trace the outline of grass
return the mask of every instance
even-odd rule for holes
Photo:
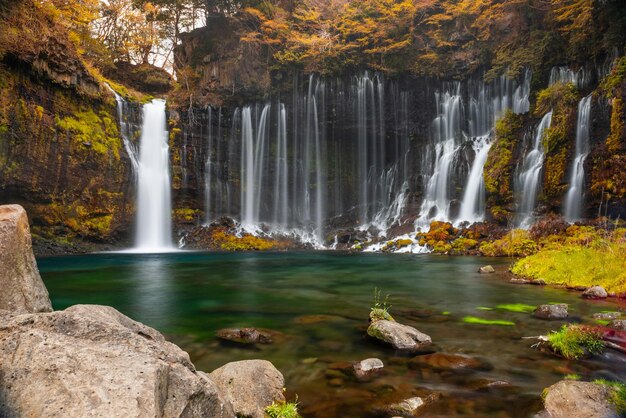
[[[471,316],[465,316],[462,320],[463,322],[471,324],[489,325],[506,326],[513,326],[516,324],[512,321],[500,320],[490,320],[482,318]]]
[[[604,348],[604,344],[601,336],[598,331],[588,327],[577,325],[565,325],[558,331],[554,331],[548,335],[548,342],[553,350],[567,359],[579,359],[589,354],[598,354],[602,352]]]
[[[511,271],[515,274],[534,279],[542,279],[551,284],[571,286],[587,286],[599,285],[605,288],[607,292],[626,293],[626,229],[620,228],[606,237],[597,237],[589,242],[581,244],[569,243],[558,246],[547,246],[536,253],[516,262]]]
[[[372,322],[380,320],[385,320],[394,321],[393,317],[389,314],[388,310],[392,307],[388,303],[389,295],[386,295],[384,300],[381,303],[381,293],[377,286],[374,290],[374,304],[370,312],[370,318]]]
[[[599,379],[592,382],[603,385],[607,387],[611,390],[611,401],[616,408],[617,412],[620,414],[626,413],[626,384],[622,383],[623,382],[610,381],[603,379]]]
[[[265,409],[265,413],[271,418],[300,418],[300,415],[298,413],[297,402],[274,402],[269,406]]]

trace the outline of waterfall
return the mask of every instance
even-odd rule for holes
[[[577,71],[573,71],[567,67],[553,67],[550,72],[549,84],[552,85],[558,82],[565,83],[572,83],[579,89],[584,89],[588,87],[591,82],[591,76],[592,74],[590,70],[586,68],[581,68]]]
[[[581,99],[578,106],[576,134],[575,157],[572,165],[568,192],[565,198],[564,215],[567,221],[572,222],[581,219],[584,194],[584,163],[589,151],[590,120],[591,110],[591,94]]]
[[[535,208],[535,204],[539,189],[540,174],[543,166],[544,156],[544,152],[542,143],[544,132],[551,126],[552,110],[543,116],[536,130],[532,149],[526,154],[520,167],[516,179],[516,190],[521,194],[517,210],[517,226],[521,228],[529,228],[533,219],[533,212]]]
[[[166,124],[165,102],[161,100],[155,100],[143,106],[143,119],[138,167],[138,192],[136,217],[137,225],[136,249],[143,252],[157,252],[172,249],[171,224],[171,209],[168,134]]]
[[[116,100],[118,120],[119,127],[124,147],[129,158],[133,169],[133,174],[136,176],[138,172],[139,161],[138,160],[136,147],[134,145],[131,141],[131,124],[128,119],[128,114],[127,110],[128,104],[124,99],[107,84],[106,83],[107,88],[114,94]]]
[[[448,190],[450,177],[456,152],[459,148],[457,144],[457,138],[461,132],[461,106],[460,83],[455,83],[453,87],[442,94],[436,92],[436,99],[438,115],[433,122],[432,133],[435,163],[433,173],[426,186],[426,192],[421,209],[419,223],[426,224],[432,220],[448,220],[449,201]]]
[[[482,136],[477,138],[473,143],[473,147],[475,154],[474,161],[471,168],[466,186],[458,220],[461,221],[467,221],[471,223],[484,221],[485,201],[485,194],[483,170],[492,144],[489,136]]]

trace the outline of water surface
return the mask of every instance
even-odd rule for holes
[[[592,313],[616,308],[608,302],[584,302],[578,293],[545,287],[512,285],[494,275],[480,275],[475,271],[484,264],[505,267],[512,260],[424,255],[347,254],[322,252],[286,253],[192,253],[183,252],[158,255],[110,254],[47,258],[39,260],[39,266],[56,310],[78,303],[111,305],[130,317],[156,328],[188,352],[198,369],[210,371],[229,361],[256,358],[271,360],[285,375],[289,398],[297,395],[303,417],[379,417],[376,411],[381,405],[411,396],[437,392],[441,396],[429,412],[429,416],[479,416],[528,417],[541,408],[541,390],[572,372],[586,377],[626,377],[626,367],[621,359],[609,353],[592,361],[569,362],[532,349],[531,342],[520,337],[543,334],[562,325],[561,321],[547,322],[532,318],[527,314],[493,308],[500,304],[519,303],[533,305],[551,302],[564,302],[570,305],[570,321],[592,322]],[[365,338],[365,331],[375,287],[390,295],[391,312],[398,321],[414,326],[431,336],[439,352],[463,354],[484,359],[492,366],[492,370],[469,373],[407,368],[409,358]],[[242,347],[220,344],[214,334],[220,327],[265,327],[285,334],[275,344],[252,347]],[[343,363],[377,356],[386,364],[385,374],[369,382],[358,382],[337,371]],[[466,316],[513,321],[515,326],[490,326],[463,323]],[[507,387],[485,388],[485,381],[508,381]]]

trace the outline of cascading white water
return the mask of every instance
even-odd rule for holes
[[[584,194],[584,163],[589,151],[590,122],[591,110],[591,94],[581,99],[578,106],[576,134],[575,157],[572,165],[568,192],[565,197],[564,214],[567,221],[572,222],[581,219]]]
[[[450,175],[453,165],[453,161],[458,150],[457,139],[461,133],[461,106],[460,83],[455,83],[452,89],[446,91],[442,94],[436,93],[438,115],[433,122],[432,130],[433,134],[435,164],[433,172],[426,186],[426,192],[418,221],[418,226],[424,226],[432,220],[448,220],[449,200],[448,191]]]
[[[165,100],[154,100],[143,106],[143,118],[138,168],[138,191],[136,220],[137,218],[137,233],[135,249],[142,252],[157,252],[171,250],[172,246],[171,217],[171,207],[168,134],[166,124]]]
[[[138,165],[139,165],[136,148],[131,141],[131,131],[129,122],[125,111],[127,104],[125,100],[107,84],[108,89],[114,94],[116,100],[118,120],[120,131],[124,147],[131,162],[131,165],[133,169],[133,174],[136,176],[138,172]]]
[[[577,71],[572,70],[567,67],[553,67],[551,70],[549,80],[549,84],[552,85],[558,82],[565,83],[573,83],[577,88],[582,89],[588,87],[591,81],[591,71],[586,68],[581,68]]]
[[[539,189],[539,181],[544,159],[544,153],[542,141],[545,130],[551,126],[552,110],[543,116],[536,130],[532,149],[525,156],[516,179],[516,189],[521,196],[519,202],[517,210],[517,226],[520,228],[530,228],[533,218],[533,213]]]
[[[465,189],[464,195],[458,219],[460,221],[466,221],[471,223],[484,221],[485,200],[484,179],[483,171],[487,159],[489,150],[492,146],[489,135],[475,138],[473,145],[475,156]]]

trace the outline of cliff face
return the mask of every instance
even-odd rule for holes
[[[0,39],[0,199],[4,202],[21,203],[31,215],[35,244],[50,239],[50,245],[64,245],[74,241],[109,242],[125,239],[132,202],[126,197],[130,189],[130,167],[128,159],[123,150],[116,119],[115,101],[80,58],[62,27],[33,3],[26,1],[16,3],[2,9],[0,24],[3,29]]]

